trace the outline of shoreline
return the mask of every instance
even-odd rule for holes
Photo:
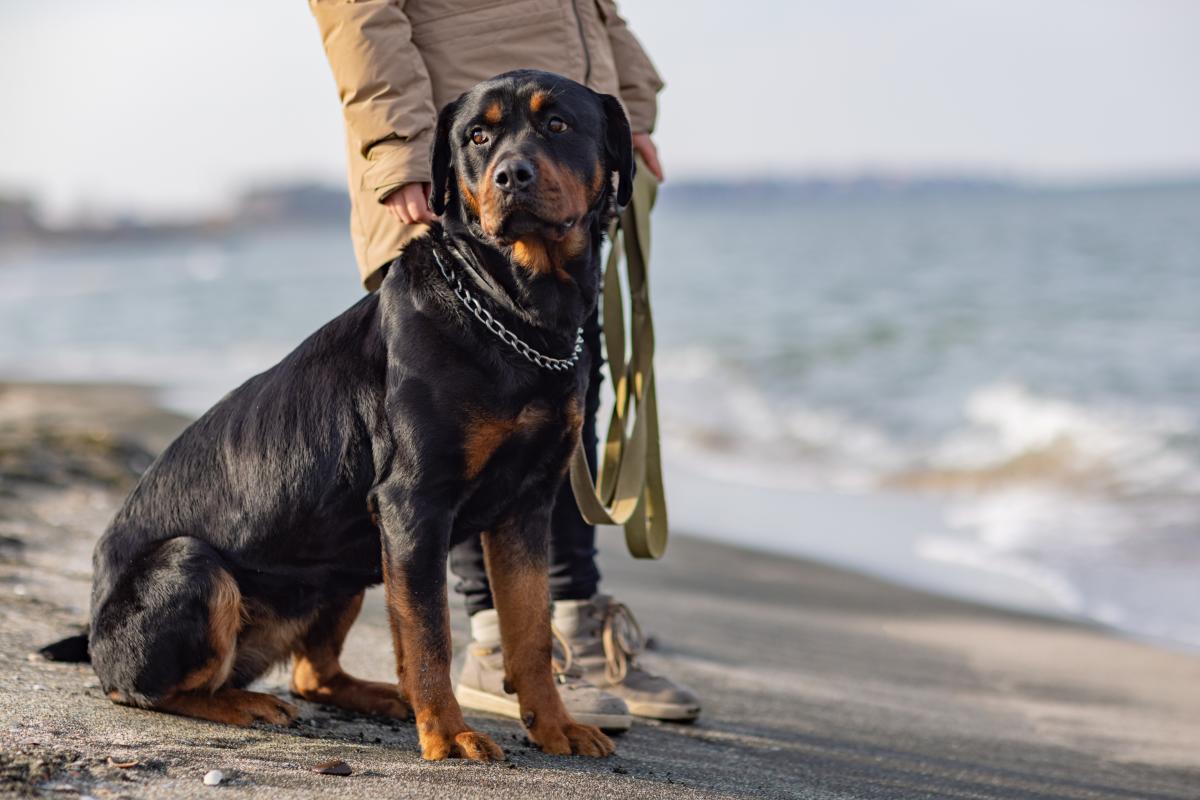
[[[91,546],[144,458],[158,451],[186,419],[157,407],[151,390],[110,384],[0,384],[0,662],[0,794],[69,785],[80,793],[142,797],[212,796],[199,779],[211,768],[231,776],[221,791],[233,797],[387,796],[899,798],[946,797],[1193,798],[1200,777],[1200,658],[1139,643],[1102,627],[938,596],[835,567],[678,534],[663,562],[637,562],[626,556],[619,533],[603,530],[600,539],[605,588],[630,606],[659,646],[644,657],[698,688],[706,704],[696,725],[640,724],[617,740],[617,756],[604,760],[550,758],[526,746],[517,723],[483,715],[469,718],[503,745],[511,761],[497,766],[421,763],[412,726],[362,718],[303,703],[298,727],[238,729],[114,706],[103,697],[88,667],[28,660],[27,654],[86,620]],[[348,670],[367,678],[392,680],[391,649],[381,592],[375,588],[350,636],[344,659]],[[351,763],[355,774],[345,779],[314,775],[311,765],[335,756]],[[22,478],[12,477],[21,442],[44,450]],[[461,603],[451,600],[456,655],[468,640]],[[287,675],[276,670],[261,687],[285,695]],[[108,765],[108,758],[140,764],[125,770]]]
[[[672,528],[693,537],[769,555],[782,556],[834,567],[951,599],[1098,626],[1142,641],[1191,652],[1200,650],[1200,645],[1147,635],[1113,625],[1078,612],[1035,581],[992,569],[924,558],[916,552],[919,539],[945,532],[942,500],[933,496],[886,490],[843,491],[814,489],[794,490],[738,481],[721,481],[667,451],[665,469]],[[52,424],[60,424],[76,393],[90,400],[90,419],[116,425],[128,435],[131,424],[142,434],[146,412],[153,412],[155,436],[147,445],[156,452],[194,418],[179,401],[176,389],[127,381],[105,382],[0,378],[0,389],[17,387],[54,397],[42,413],[52,415]],[[879,518],[889,520],[886,536],[870,532]],[[131,412],[140,422],[127,421],[124,415]],[[794,527],[779,520],[796,519]],[[829,528],[837,528],[835,536],[825,534]],[[620,530],[613,528],[610,535],[621,537]]]
[[[669,500],[682,510],[674,515],[691,534],[763,552],[817,562],[878,578],[917,590],[997,608],[1083,621],[1089,618],[1074,613],[1053,591],[1025,578],[990,569],[934,561],[918,555],[920,540],[945,532],[944,502],[938,497],[888,490],[847,491],[814,489],[795,490],[719,480],[668,459]],[[868,533],[882,518],[887,520],[887,534]]]
[[[1175,635],[1151,632],[1136,624],[1120,625],[1087,612],[1078,594],[1058,576],[1030,563],[1017,563],[1010,557],[998,557],[992,564],[960,557],[956,549],[944,554],[935,550],[958,542],[944,519],[949,500],[933,495],[884,490],[789,489],[717,479],[667,455],[665,469],[672,526],[696,538],[731,545],[762,554],[788,557],[841,569],[949,599],[1091,626],[1132,640],[1185,653],[1200,654],[1200,643]]]

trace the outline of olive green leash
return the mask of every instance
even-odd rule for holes
[[[631,201],[623,210],[611,236],[612,247],[603,276],[603,330],[615,401],[600,458],[598,475],[593,477],[581,446],[576,451],[570,467],[570,482],[581,513],[587,523],[624,526],[627,547],[634,558],[661,558],[667,546],[668,522],[663,481],[653,364],[654,336],[647,278],[650,247],[650,215],[657,193],[657,183],[639,158]],[[627,331],[620,267],[622,252],[627,273],[630,319]]]

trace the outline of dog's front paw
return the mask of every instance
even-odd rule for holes
[[[568,719],[563,721],[539,725],[535,722],[527,727],[530,739],[548,754],[561,755],[577,755],[593,757],[607,757],[615,751],[614,743],[597,727],[578,723]]]
[[[422,733],[420,737],[423,759],[434,761],[449,758],[463,758],[480,761],[502,761],[505,757],[503,750],[486,734],[468,729],[451,735],[436,732],[427,734]]]

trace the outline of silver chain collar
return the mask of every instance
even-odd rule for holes
[[[435,249],[433,254],[439,269],[457,297],[472,314],[500,339],[529,361],[542,368],[553,371],[566,371],[575,367],[579,360],[583,351],[583,327],[578,328],[572,355],[565,359],[554,358],[544,355],[526,343],[491,315],[466,288],[458,276],[449,270]]]

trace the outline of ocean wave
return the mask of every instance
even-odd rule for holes
[[[722,481],[796,490],[909,491],[939,499],[944,527],[916,540],[917,557],[1017,579],[1041,591],[1063,611],[1162,639],[1200,646],[1200,607],[1195,606],[1195,571],[1200,565],[1200,428],[1194,415],[1176,408],[1090,405],[1041,394],[1016,381],[996,381],[966,392],[959,407],[951,406],[938,431],[921,439],[891,430],[880,420],[856,419],[837,408],[815,406],[768,393],[714,354],[694,351],[679,359],[673,353],[659,362],[667,452],[686,457],[688,465]],[[1152,574],[1157,583],[1148,589],[1144,578]]]
[[[1096,409],[1059,399],[1040,396],[1018,383],[998,383],[975,390],[968,396],[963,413],[965,425],[948,434],[912,466],[884,478],[886,484],[908,488],[976,492],[1020,486],[1045,486],[1108,496],[1137,496],[1149,494],[1200,494],[1200,460],[1193,444],[1197,435],[1196,422],[1180,410],[1157,408],[1130,410]]]
[[[702,468],[725,477],[777,487],[812,488],[827,486],[850,490],[869,489],[878,482],[878,476],[903,464],[903,455],[882,429],[834,409],[801,406],[773,400],[733,363],[702,347],[670,352],[656,361],[663,431],[668,446]]]
[[[1169,408],[1102,408],[1038,394],[1020,383],[999,381],[968,391],[956,415],[941,421],[938,432],[921,439],[889,430],[882,421],[856,418],[841,409],[770,396],[737,367],[700,347],[661,356],[658,362],[664,431],[671,445],[699,458],[709,457],[721,462],[758,463],[773,484],[780,484],[780,472],[798,479],[798,488],[886,488],[950,494],[976,494],[1030,487],[1109,497],[1200,496],[1200,425],[1192,414]]]

